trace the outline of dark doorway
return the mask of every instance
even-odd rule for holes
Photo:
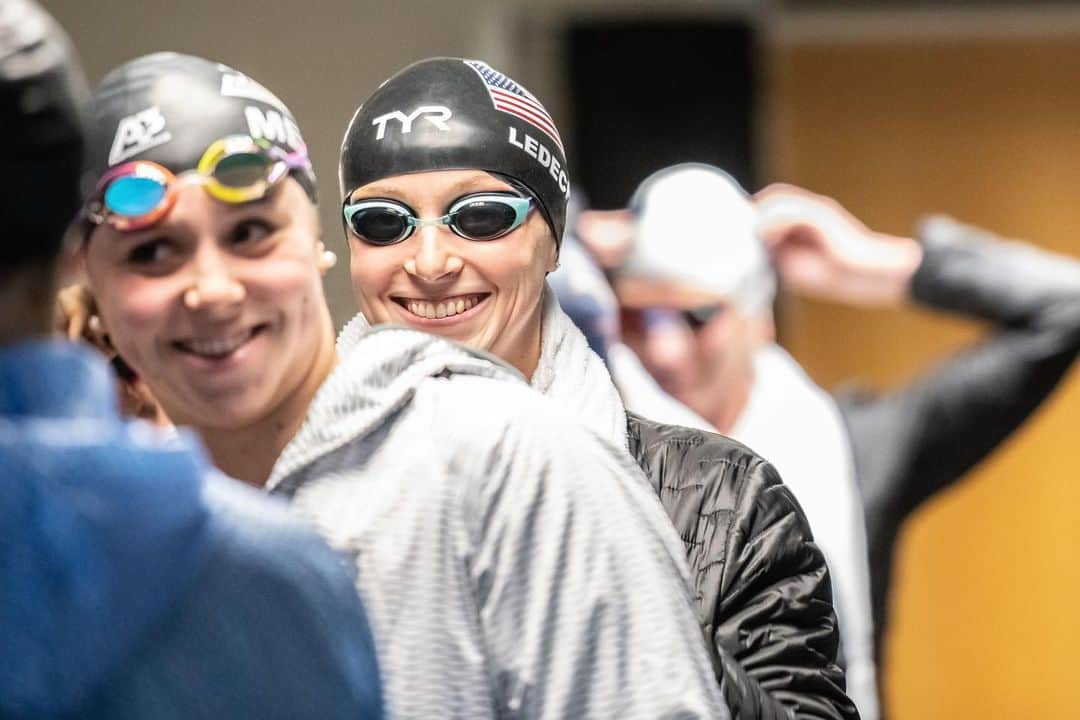
[[[753,185],[754,42],[751,27],[741,20],[719,21],[682,19],[642,21],[587,21],[571,25],[566,42],[575,140],[576,175],[593,207],[604,209],[624,206],[638,183],[652,172],[670,164],[687,161],[705,162],[721,166],[751,190]],[[708,208],[693,208],[695,212],[707,213]]]

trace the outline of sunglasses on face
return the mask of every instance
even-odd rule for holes
[[[698,332],[702,329],[723,312],[724,307],[719,305],[707,305],[687,310],[681,311],[681,315],[684,321],[694,333]]]
[[[636,324],[645,329],[656,329],[674,325],[684,325],[697,334],[715,318],[722,314],[725,309],[723,305],[706,305],[687,310],[680,310],[668,308],[647,308],[634,312]]]
[[[83,211],[87,221],[95,226],[106,223],[121,231],[135,231],[152,225],[168,213],[175,202],[178,185],[182,182],[194,182],[201,185],[211,196],[222,202],[237,204],[261,199],[292,170],[311,168],[305,148],[289,154],[267,142],[242,135],[235,135],[218,140],[208,147],[194,170],[177,175],[158,163],[143,160],[131,162],[112,168],[101,177],[93,198]]]
[[[512,193],[486,192],[466,195],[452,202],[443,217],[420,219],[411,208],[399,201],[381,198],[365,198],[343,206],[344,221],[351,232],[368,245],[387,246],[404,241],[418,228],[431,225],[445,225],[458,236],[473,241],[491,241],[506,235],[522,225],[535,205],[533,198],[516,195]]]

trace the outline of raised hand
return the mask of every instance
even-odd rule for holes
[[[834,200],[791,185],[773,184],[753,196],[758,213],[757,231],[768,249],[783,287],[798,293],[860,306],[886,306],[900,304],[907,298],[911,279],[922,260],[922,248],[915,240],[872,231]]]

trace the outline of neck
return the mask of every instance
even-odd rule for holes
[[[539,330],[534,337],[526,345],[525,351],[517,358],[507,358],[508,362],[521,372],[524,377],[530,382],[538,366],[541,349],[541,338]]]
[[[727,394],[723,401],[701,413],[706,420],[721,434],[729,434],[745,411],[748,404],[752,382],[744,385],[733,392]]]
[[[522,373],[526,380],[531,382],[533,376],[539,364],[542,346],[542,331],[543,307],[541,303],[536,320],[532,326],[532,330],[525,335],[524,342],[520,344],[521,353],[516,353],[510,357],[504,358],[512,365]]]
[[[318,390],[334,368],[337,362],[331,322],[328,313],[324,320],[326,332],[304,381],[271,412],[248,426],[224,431],[219,428],[196,428],[208,450],[215,465],[227,474],[250,485],[261,488],[270,476],[276,460],[304,423],[308,408]]]
[[[747,409],[754,385],[758,379],[752,358],[737,381],[728,381],[724,386],[706,388],[694,393],[694,397],[707,400],[698,407],[690,406],[722,434],[730,434]]]

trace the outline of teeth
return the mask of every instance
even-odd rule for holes
[[[440,319],[460,314],[474,307],[481,299],[477,296],[467,296],[454,299],[448,299],[436,304],[429,302],[413,300],[406,301],[406,307],[410,313],[428,319]]]
[[[224,356],[234,351],[246,342],[253,334],[254,330],[248,330],[226,338],[194,339],[179,342],[181,348],[196,355],[209,356]]]

